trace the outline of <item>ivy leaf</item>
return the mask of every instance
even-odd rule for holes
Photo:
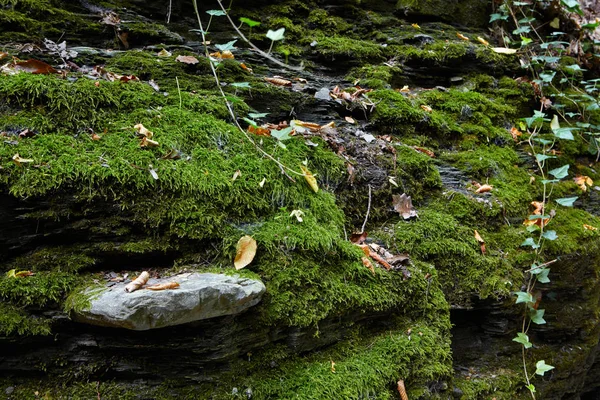
[[[578,130],[578,128],[568,127],[563,127],[565,128],[561,128],[554,130],[553,129],[554,136],[558,138],[559,139],[570,140],[574,140],[574,137],[572,131],[574,130]]]
[[[526,333],[518,332],[516,337],[511,340],[521,344],[527,349],[532,347],[532,343],[529,340],[528,335],[524,334]]]
[[[207,10],[206,13],[212,16],[224,16],[227,14],[221,10]]]
[[[250,113],[247,115],[251,118],[256,119],[260,119],[265,117],[270,113]]]
[[[570,168],[569,164],[567,164],[563,166],[549,171],[549,173],[557,179],[561,179],[565,178],[568,174],[569,166]]]
[[[530,246],[534,249],[540,248],[539,247],[539,245],[535,243],[534,239],[532,238],[528,238],[520,245],[523,246]]]
[[[234,82],[229,85],[237,88],[251,88],[250,83],[248,82]]]
[[[290,133],[291,133],[294,128],[292,127],[288,127],[280,130],[272,130],[271,132],[271,136],[274,137],[280,141],[283,141],[291,139]]]
[[[531,393],[536,393],[536,390],[534,385],[530,383],[530,384],[525,387],[530,390]]]
[[[271,30],[270,30],[267,32],[266,37],[273,41],[277,41],[285,39],[284,38],[285,28],[281,28],[275,31]]]
[[[543,324],[547,324],[543,317],[545,312],[545,310],[541,309],[543,310],[530,310],[529,316],[532,322],[539,325]]]
[[[491,14],[490,17],[489,23],[491,23],[498,20],[508,20],[508,15],[501,14],[497,13],[493,14]]]
[[[550,156],[543,154],[536,154],[536,159],[538,162],[542,162],[546,160],[547,159],[556,158],[556,156]]]
[[[551,71],[553,72],[545,73],[540,73],[540,77],[544,83],[545,82],[548,83],[552,82],[553,79],[556,73],[555,71]]]
[[[551,122],[550,125],[551,130],[554,131],[558,129],[560,129],[560,123],[559,125],[558,115],[555,114],[553,117]]]
[[[260,22],[245,17],[241,17],[240,19],[239,17],[240,22],[246,24],[251,27],[258,26],[260,25]]]
[[[533,303],[533,298],[531,294],[527,292],[515,292],[512,294],[516,294],[517,296],[517,300],[516,298],[515,304],[524,303]]]
[[[515,29],[512,33],[515,35],[519,35],[523,33],[527,33],[531,31],[531,27],[530,26],[522,25],[524,26],[519,26],[519,28]]]
[[[542,235],[545,239],[552,241],[556,240],[558,237],[556,233],[556,231],[552,230],[547,230],[549,231],[545,231]]]
[[[554,369],[554,366],[549,365],[545,363],[545,360],[541,360],[536,363],[536,369],[535,374],[542,376],[544,375],[544,373],[553,369]]]
[[[567,207],[573,207],[574,203],[578,198],[576,195],[575,197],[561,198],[555,200],[557,204]]]
[[[230,51],[235,49],[234,45],[237,40],[232,40],[234,41],[231,41],[221,45],[220,44],[216,44],[215,46],[218,50],[223,51]]]
[[[256,121],[250,119],[243,117],[245,118],[241,118],[250,125],[254,127],[258,127],[258,125]]]
[[[550,281],[550,279],[548,277],[550,270],[549,268],[539,268],[538,270],[537,268],[536,278],[538,282],[543,283],[549,283]]]

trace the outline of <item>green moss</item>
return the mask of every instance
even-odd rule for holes
[[[355,69],[354,69],[349,72],[345,79],[352,82],[359,81],[359,86],[375,89],[383,89],[390,86],[397,76],[403,72],[400,67],[390,67],[386,65],[366,65]]]
[[[5,335],[7,336],[16,334],[21,335],[47,335],[51,333],[51,327],[50,320],[31,315],[21,308],[5,303],[0,303],[0,335]]]
[[[328,34],[320,31],[316,31],[304,38],[300,43],[308,44],[315,40],[317,43],[312,50],[316,53],[321,56],[326,60],[334,61],[347,60],[352,62],[361,61],[377,62],[385,60],[382,48],[380,45],[370,41],[357,39],[352,39],[342,36]]]

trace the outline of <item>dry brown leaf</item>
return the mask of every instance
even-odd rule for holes
[[[253,69],[249,67],[244,63],[239,63],[240,67],[251,74],[253,74]]]
[[[28,163],[32,163],[35,161],[32,159],[27,159],[20,157],[20,156],[17,152],[12,158],[13,162],[18,166],[22,166],[24,164]]]
[[[18,271],[18,273],[14,268],[5,274],[10,278],[22,278],[32,276],[36,274],[29,270]]]
[[[404,220],[408,219],[419,216],[418,215],[412,204],[411,197],[404,193],[401,195],[393,195],[393,204],[394,210],[400,214]]]
[[[196,57],[192,56],[188,56],[180,55],[178,57],[177,55],[176,61],[179,62],[192,65],[195,64],[199,63],[199,61]]]
[[[312,190],[316,193],[317,193],[319,189],[318,184],[315,177],[314,176],[305,166],[301,165],[300,168],[302,171],[304,175],[304,177],[306,181]]]
[[[257,244],[255,240],[251,236],[247,235],[239,239],[236,246],[236,255],[234,261],[234,265],[237,270],[241,269],[245,267],[251,263],[256,254],[257,248]]]
[[[583,228],[586,230],[596,231],[598,228],[595,227],[587,224],[583,224]]]
[[[279,86],[292,86],[292,82],[288,80],[276,77],[264,77],[264,80],[272,84]]]
[[[408,400],[408,397],[404,382],[403,380],[399,380],[397,383],[397,389],[399,393],[401,400]]]
[[[464,35],[458,32],[457,31],[456,36],[459,38],[466,41],[469,41],[470,39]]]
[[[510,133],[514,141],[518,141],[518,139],[522,134],[516,127],[512,127],[510,131]]]
[[[140,147],[157,147],[159,146],[159,142],[155,141],[150,139],[145,136],[143,136],[140,142]]]
[[[5,52],[0,52],[0,60],[1,60],[6,57],[8,57],[9,54]]]
[[[174,289],[179,288],[179,283],[175,282],[165,282],[167,283],[157,284],[145,287],[145,289],[147,289],[157,291],[163,290]]]
[[[48,74],[59,73],[54,68],[45,62],[33,59],[30,59],[25,61],[18,61],[11,65],[12,68],[16,70],[34,74]]]
[[[540,99],[540,103],[543,105],[544,109],[549,109],[552,105],[553,104],[552,101],[544,96]]]
[[[136,279],[131,282],[125,287],[125,291],[127,292],[131,292],[135,291],[139,289],[146,284],[150,277],[150,275],[147,271],[143,271]]]
[[[362,244],[366,241],[368,233],[365,231],[366,232],[355,233],[351,234],[350,241],[353,243],[361,245]]]
[[[477,36],[477,40],[482,44],[486,46],[489,46],[489,42],[483,38],[479,36]]]
[[[573,178],[573,180],[579,187],[583,192],[587,192],[587,186],[591,186],[593,185],[593,181],[590,177],[581,175],[578,175]]]
[[[533,215],[542,215],[543,207],[544,209],[544,203],[542,202],[534,201],[530,203],[535,208],[533,212]]]
[[[428,149],[422,147],[414,146],[413,149],[426,155],[432,158],[435,158],[435,153],[432,151]]]
[[[151,139],[153,136],[153,132],[150,131],[141,124],[138,124],[134,126],[134,129],[137,131],[138,135],[143,136],[149,139]]]
[[[321,125],[317,124],[318,123],[307,122],[299,120],[293,120],[289,123],[294,124],[291,126],[297,126],[306,128],[314,132],[315,132],[321,129]]]
[[[431,107],[427,105],[421,105],[420,107],[425,111],[431,113],[433,111]]]
[[[364,266],[368,268],[372,273],[373,274],[375,274],[375,270],[373,265],[369,259],[365,256],[364,255],[361,259]]]
[[[391,265],[376,252],[369,248],[370,252],[369,256],[374,260],[381,265],[387,270],[389,271],[392,267]]]
[[[481,193],[484,193],[489,192],[493,190],[493,186],[488,184],[483,184],[485,185],[482,185],[474,192],[479,194]]]
[[[271,130],[267,128],[250,125],[249,125],[247,130],[250,133],[261,136],[271,136]]]

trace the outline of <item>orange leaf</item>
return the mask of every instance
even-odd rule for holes
[[[314,176],[305,166],[301,165],[300,168],[302,170],[305,179],[308,184],[315,193],[317,193],[319,189],[316,179]]]
[[[241,62],[240,67],[251,74],[253,73],[253,72],[252,68],[251,68],[247,66],[243,63],[242,64]]]
[[[271,136],[270,129],[261,127],[256,127],[252,125],[249,125],[248,128],[248,132],[256,135],[263,136]]]
[[[427,105],[422,105],[420,106],[424,111],[432,113],[431,112],[433,111],[431,107]]]
[[[14,63],[14,69],[34,74],[47,74],[58,73],[53,67],[46,63],[38,60],[32,59],[24,61],[19,61]]]
[[[489,42],[483,38],[479,36],[477,36],[477,40],[482,44],[486,46],[489,46]]]
[[[432,151],[428,149],[422,147],[414,146],[413,149],[426,155],[432,158],[435,158],[435,153]]]
[[[362,257],[361,259],[364,266],[368,268],[374,275],[375,273],[375,271],[373,266],[370,260],[366,257]]]
[[[236,254],[234,262],[234,267],[238,270],[243,268],[250,264],[255,256],[257,249],[257,244],[255,240],[250,236],[246,235],[239,239],[236,246]]]
[[[475,192],[476,193],[484,193],[492,191],[493,187],[494,186],[487,184],[483,184],[485,185],[481,185]]]
[[[542,215],[542,211],[544,207],[544,203],[542,202],[533,201],[532,203],[531,201],[531,205],[535,207],[535,210],[533,211],[533,215]]]
[[[587,192],[587,186],[591,186],[593,185],[593,181],[590,177],[586,176],[578,175],[573,178],[574,182],[578,185],[583,192]]]
[[[583,224],[583,228],[586,230],[596,231],[598,228],[595,227],[587,224]]]
[[[27,277],[35,275],[32,271],[27,270],[25,271],[20,271],[15,273],[15,277]]]
[[[523,135],[522,134],[516,127],[512,127],[510,131],[511,136],[512,136],[514,141],[518,141],[519,136]]]
[[[466,41],[469,41],[470,39],[464,35],[458,32],[457,31],[456,36],[459,38]]]
[[[351,234],[350,240],[352,243],[359,244],[359,245],[364,243],[366,240],[368,235],[366,231],[364,232]]]
[[[147,286],[146,289],[157,291],[163,290],[174,289],[178,288],[180,286],[179,283],[175,282],[166,282],[166,283],[151,285],[152,286]]]

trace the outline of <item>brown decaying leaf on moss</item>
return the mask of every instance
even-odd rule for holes
[[[393,204],[394,210],[400,214],[404,220],[408,219],[419,216],[418,215],[412,204],[411,197],[404,193],[401,195],[392,195],[393,200]]]
[[[368,268],[372,273],[373,274],[375,275],[375,271],[373,265],[370,260],[366,257],[362,257],[361,259],[364,266]]]
[[[179,55],[176,59],[177,62],[179,62],[187,64],[191,64],[191,65],[199,63],[199,60],[196,58],[192,56],[189,56]]]
[[[247,235],[239,239],[236,246],[236,255],[234,261],[234,265],[237,270],[241,269],[245,267],[250,264],[255,256],[257,249],[257,244],[255,240],[251,236]]]

